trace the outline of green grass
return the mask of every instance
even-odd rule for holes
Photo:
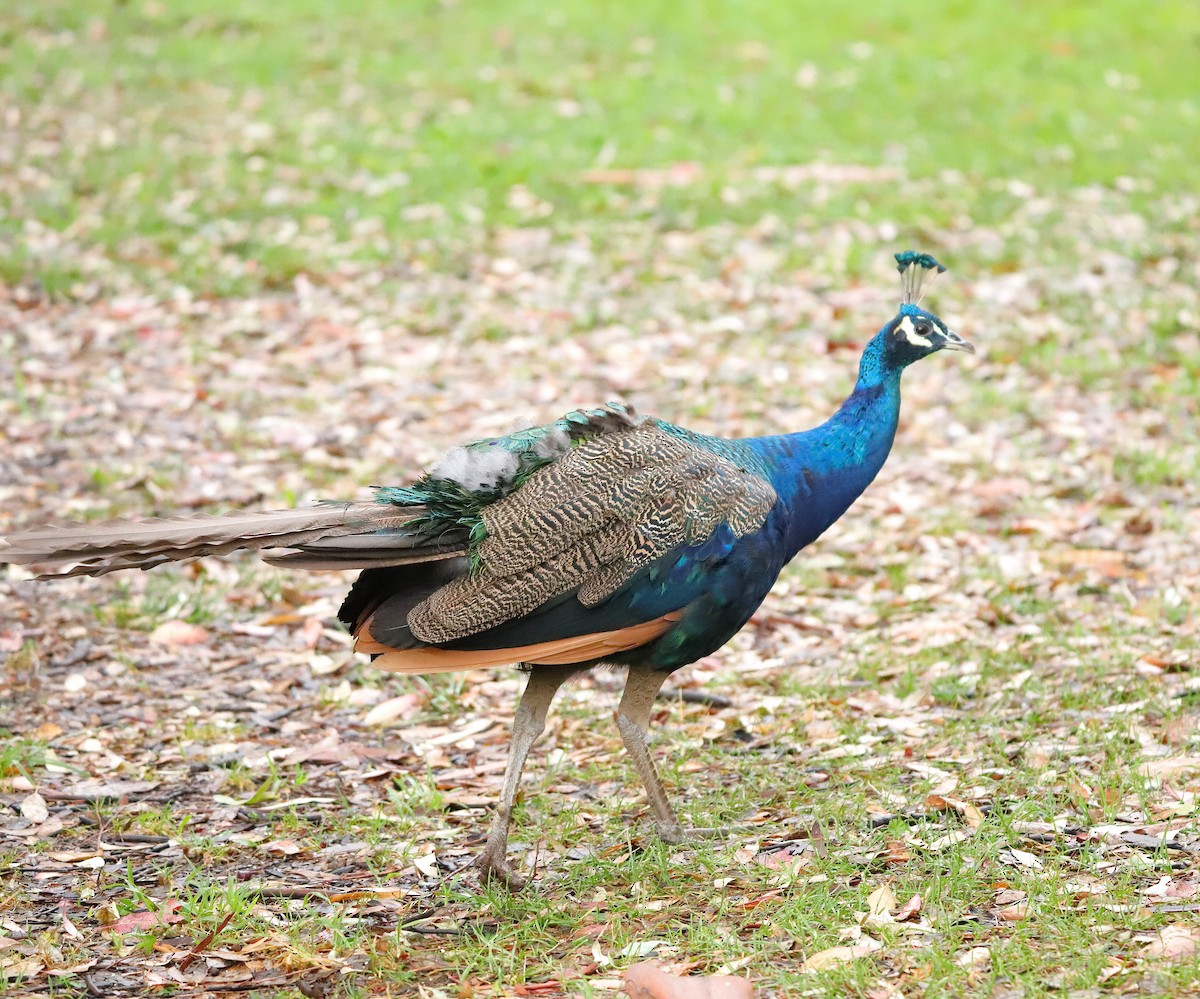
[[[1176,920],[1147,908],[1142,891],[1164,876],[1180,876],[1177,853],[1149,849],[1119,860],[1099,838],[1077,841],[1071,831],[1031,844],[1019,823],[1061,820],[1084,829],[1138,807],[1149,814],[1162,799],[1138,772],[1144,749],[1135,732],[1186,714],[1151,678],[1062,670],[1012,682],[1027,666],[1020,655],[992,655],[981,662],[976,682],[945,697],[937,656],[914,656],[904,682],[871,682],[871,671],[807,686],[780,670],[749,683],[736,721],[754,737],[702,736],[707,710],[674,702],[662,707],[655,751],[684,818],[739,825],[766,814],[760,841],[751,827],[735,837],[668,847],[641,827],[644,810],[627,763],[612,747],[593,696],[566,696],[555,713],[571,731],[572,760],[551,767],[537,753],[515,816],[514,845],[540,843],[556,853],[584,844],[591,856],[558,861],[523,895],[477,886],[469,873],[440,874],[397,913],[436,910],[439,937],[380,927],[352,902],[273,903],[260,899],[257,884],[307,876],[316,854],[332,843],[364,843],[358,887],[413,887],[405,871],[414,854],[453,848],[466,829],[430,772],[396,775],[376,807],[365,810],[346,802],[262,812],[248,805],[233,828],[194,832],[175,805],[95,811],[111,837],[133,830],[177,839],[185,858],[106,870],[99,884],[112,919],[178,900],[179,924],[113,936],[112,947],[136,963],[164,940],[212,938],[211,950],[236,950],[252,941],[277,975],[318,976],[343,968],[345,995],[403,994],[421,984],[481,991],[560,979],[569,995],[609,995],[591,981],[617,976],[639,944],[662,940],[662,957],[692,960],[707,973],[743,961],[763,995],[863,995],[884,978],[924,996],[988,995],[1004,989],[1035,997],[1070,990],[1152,987],[1180,996],[1200,987],[1200,969],[1194,961],[1148,969],[1132,957],[1133,939]],[[842,943],[869,910],[871,894],[886,886],[900,903],[920,895],[922,921],[867,927],[880,955],[802,975],[804,958]],[[980,828],[948,850],[930,844],[968,825],[928,798],[949,774],[985,814]],[[269,775],[271,801],[330,791],[327,772],[299,767]],[[944,776],[908,767],[904,750],[912,738],[884,723],[909,712],[939,722],[913,759],[930,762]],[[836,722],[829,754],[811,750],[795,720],[816,716]],[[595,801],[566,796],[547,789],[562,781],[594,788]],[[1108,705],[1130,705],[1129,731],[1098,714]],[[263,859],[262,843],[291,840],[295,857]],[[961,959],[973,947],[987,947],[990,964],[970,968]],[[898,700],[868,711],[860,700],[873,689]],[[222,789],[243,797],[255,788],[243,772]],[[1003,892],[1019,894],[1014,918],[998,915]],[[1070,635],[1048,630],[1043,640],[1050,651],[1070,644]],[[1038,867],[1013,863],[1013,847],[1035,855]],[[772,867],[763,858],[785,846],[792,859]],[[28,900],[0,892],[0,908],[18,908]],[[45,948],[80,946],[48,933]],[[1105,889],[1093,897],[1075,885],[1099,881]],[[855,744],[868,749],[861,755],[831,752]],[[979,717],[990,719],[982,741]]]
[[[1111,975],[1110,958],[1127,935],[1163,922],[1137,906],[1139,890],[1171,868],[1167,854],[1151,855],[1144,875],[1118,874],[1101,900],[1081,902],[1065,884],[1105,862],[1105,850],[1043,850],[1041,870],[1015,868],[999,859],[1009,845],[1023,842],[1012,821],[1050,820],[1070,806],[1066,788],[1088,780],[1098,801],[1125,802],[1143,786],[1134,769],[1140,753],[1134,740],[1114,740],[1103,725],[1078,727],[1068,736],[1073,759],[1093,755],[1094,763],[1068,765],[1068,756],[1017,767],[998,744],[994,760],[984,751],[972,766],[1007,765],[1007,777],[989,782],[990,813],[976,835],[954,850],[934,854],[914,847],[908,860],[893,865],[883,861],[889,843],[911,835],[927,840],[960,824],[941,812],[872,829],[865,819],[880,806],[875,789],[885,785],[919,804],[933,784],[894,766],[862,768],[853,759],[832,764],[835,781],[820,790],[783,792],[792,809],[811,810],[832,846],[824,857],[807,853],[795,878],[732,855],[732,846],[700,843],[679,849],[631,834],[624,816],[605,808],[586,809],[593,820],[586,836],[600,851],[569,874],[517,897],[493,889],[481,893],[451,877],[442,886],[442,904],[465,906],[473,917],[460,935],[446,938],[439,953],[458,980],[508,983],[557,979],[592,960],[594,942],[606,956],[651,938],[666,940],[713,971],[725,963],[749,957],[761,988],[795,989],[801,982],[823,996],[865,989],[878,979],[879,967],[864,961],[798,978],[795,971],[800,957],[841,943],[840,930],[857,925],[871,892],[886,883],[901,902],[920,893],[929,922],[922,934],[898,924],[875,932],[927,995],[967,995],[980,984],[979,974],[953,958],[971,946],[987,945],[993,954],[984,981],[1046,995],[1045,977],[1054,975],[1061,988],[1091,989]],[[773,803],[763,788],[779,777],[769,761],[726,742],[700,746],[671,735],[686,719],[678,716],[663,725],[667,781],[690,792],[685,811],[712,821],[738,821]],[[518,811],[515,836],[565,844],[578,838],[582,826],[579,807],[539,794]],[[1029,915],[1015,924],[991,924],[982,912],[1000,887],[1027,893]],[[426,829],[436,820],[438,797],[417,785],[392,798],[403,830],[406,810]],[[412,945],[399,933],[391,948],[374,949],[369,972],[401,988],[406,979],[400,954]],[[999,693],[1017,665],[987,673],[982,683],[990,711],[1002,713],[1022,707],[1026,694]],[[629,776],[620,759],[570,772],[570,779],[619,787]],[[974,714],[968,709],[955,714],[941,735],[951,746],[975,739]],[[365,820],[344,816],[310,832],[316,844],[335,832],[358,836]],[[336,923],[315,915],[290,927],[297,943]],[[1186,990],[1197,983],[1195,966],[1163,971],[1166,986]],[[685,762],[722,780],[704,787],[681,768]],[[850,691],[826,688],[815,703],[839,702]],[[353,930],[341,927],[348,946],[366,947]],[[1111,822],[1114,803],[1091,818]],[[569,716],[589,711],[582,705],[564,708]],[[1079,803],[1081,823],[1090,821],[1086,803]],[[581,910],[573,900],[602,900]]]
[[[791,226],[853,216],[892,220],[904,229],[1003,219],[1013,210],[1012,183],[1050,192],[1082,184],[1127,184],[1152,197],[1191,183],[1191,136],[1200,124],[1200,78],[1190,2],[984,5],[926,0],[881,6],[770,2],[677,4],[621,0],[598,17],[592,4],[421,2],[361,2],[352,10],[322,2],[49,2],[0,13],[0,99],[16,112],[7,137],[14,170],[0,186],[0,273],[12,280],[36,279],[52,293],[81,292],[125,274],[217,292],[287,283],[299,271],[326,273],[352,258],[397,266],[416,255],[444,264],[461,234],[494,225],[548,225],[565,230],[635,220],[670,228],[775,215]],[[813,162],[891,166],[926,187],[884,182],[790,186],[748,178],[753,168]],[[587,169],[662,169],[681,162],[701,165],[703,176],[683,188],[585,182]]]
[[[0,728],[0,777],[13,777],[18,775],[30,780],[36,780],[41,774],[48,759],[52,759],[53,755],[44,741],[35,739],[18,737],[6,730]],[[12,657],[8,661],[11,670]]]

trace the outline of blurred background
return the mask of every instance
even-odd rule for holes
[[[532,226],[606,234],[623,221],[665,230],[763,222],[812,231],[829,222],[897,227],[906,240],[926,229],[956,232],[981,266],[1014,268],[1033,239],[1004,232],[988,242],[961,233],[1009,221],[1039,199],[1088,186],[1120,192],[1132,206],[1193,187],[1198,77],[1195,9],[1185,2],[971,4],[925,0],[871,6],[798,2],[605,3],[353,2],[53,2],[9,5],[3,15],[4,275],[12,282],[36,278],[50,292],[139,280],[211,293],[288,286],[297,273],[324,274],[351,263],[403,264],[503,227]],[[1041,254],[1062,250],[1054,225],[1062,206],[1052,202],[1035,215]],[[859,269],[879,256],[871,246],[840,247],[834,235],[823,253]]]

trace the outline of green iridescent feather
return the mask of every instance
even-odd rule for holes
[[[424,508],[406,527],[408,531],[431,536],[448,532],[467,532],[470,550],[473,554],[486,535],[482,515],[484,509],[517,489],[535,472],[558,459],[568,450],[603,433],[635,425],[638,420],[631,407],[613,402],[594,409],[572,411],[550,424],[519,430],[507,435],[475,441],[464,445],[466,452],[502,449],[516,458],[515,472],[492,488],[469,488],[452,479],[438,476],[436,471],[425,474],[409,487],[376,487],[375,498],[378,503]]]
[[[918,266],[927,270],[936,270],[938,274],[946,272],[946,267],[938,262],[931,254],[914,251],[904,251],[894,254],[898,269],[902,274],[911,266]]]

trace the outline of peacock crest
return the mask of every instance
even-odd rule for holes
[[[928,277],[931,281],[937,275],[945,272],[947,268],[929,254],[910,250],[896,253],[895,257],[902,281],[902,305],[918,305],[923,295],[922,289]]]

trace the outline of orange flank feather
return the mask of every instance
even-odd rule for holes
[[[446,649],[432,646],[406,650],[392,649],[375,641],[365,627],[359,634],[355,644],[356,651],[380,656],[371,663],[374,667],[396,672],[414,674],[445,672],[519,663],[538,665],[569,665],[575,663],[587,663],[646,644],[664,634],[682,615],[682,611],[675,611],[653,620],[618,630],[594,633],[518,647],[476,650]]]

